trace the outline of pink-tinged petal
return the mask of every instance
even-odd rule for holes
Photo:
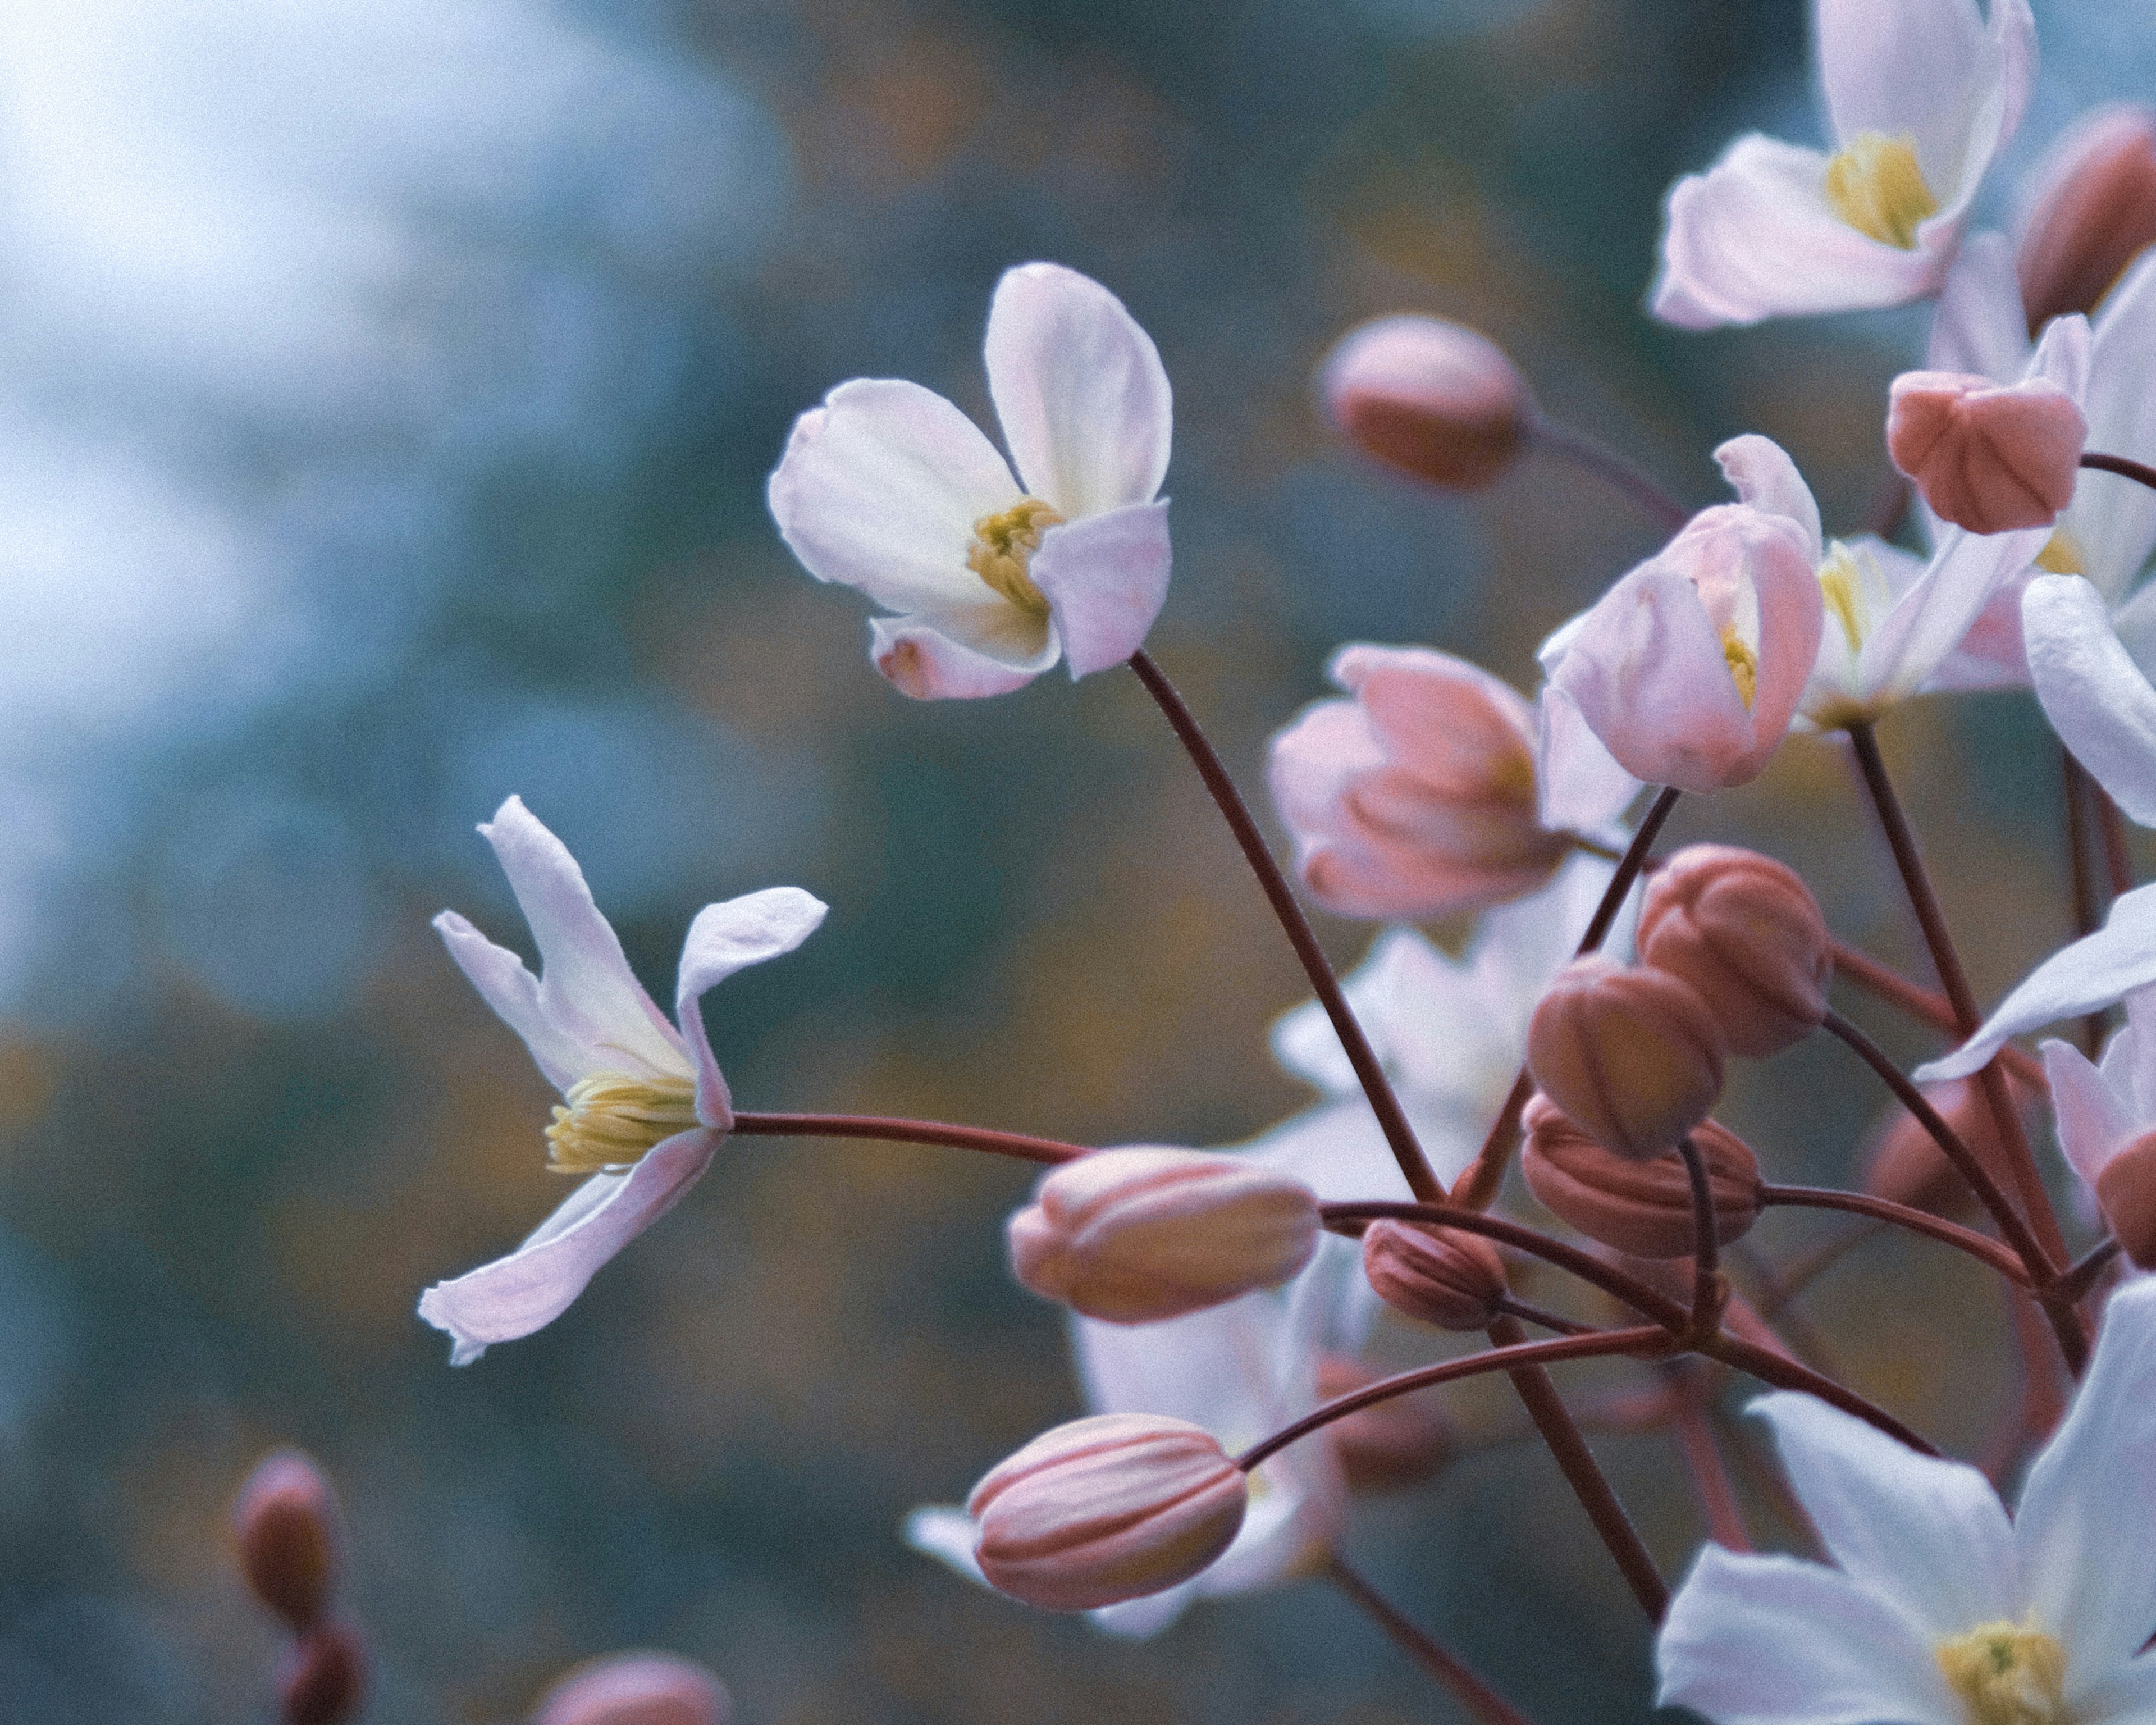
[[[2103,1052],[2099,1070],[2114,1091],[2125,1100],[2132,1117],[2140,1123],[2156,1122],[2156,987],[2145,987],[2129,993],[2124,999],[2126,1025],[2112,1037]]]
[[[1748,433],[1727,441],[1713,452],[1726,480],[1743,503],[1766,512],[1783,516],[1796,522],[1803,531],[1815,563],[1825,555],[1820,516],[1815,500],[1791,457],[1770,439]]]
[[[1029,566],[1029,577],[1048,602],[1073,679],[1123,663],[1140,649],[1166,598],[1171,567],[1167,501],[1163,499],[1090,515],[1049,529]]]
[[[1641,789],[1641,782],[1625,769],[1589,727],[1575,701],[1554,685],[1546,685],[1541,696],[1537,737],[1537,782],[1539,819],[1546,829],[1599,838],[1621,817]]]
[[[1932,370],[1986,376],[1996,382],[2009,383],[2023,376],[2032,352],[2010,245],[2003,234],[1985,232],[1969,238],[1948,273],[1936,307],[1927,352],[1926,365]]]
[[[2051,1040],[2041,1044],[2057,1135],[2064,1155],[2092,1193],[2098,1175],[2116,1150],[2136,1135],[2138,1127],[2125,1103],[2098,1070],[2080,1051],[2063,1041]]]
[[[516,954],[489,941],[456,911],[443,911],[433,922],[454,961],[495,1013],[522,1038],[545,1078],[563,1093],[590,1068],[586,1047],[558,1029],[540,1006],[538,982]]]
[[[949,1568],[984,1587],[989,1585],[978,1563],[978,1523],[960,1506],[921,1506],[909,1513],[903,1525],[903,1536],[908,1546],[946,1564]]]
[[[2041,526],[2047,532],[2073,498],[2087,424],[2071,395],[2046,377],[2030,377],[2004,386],[1974,374],[1913,372],[1896,377],[1891,389],[1886,439],[1894,465],[1916,484],[1935,516],[1973,532],[1987,535]]]
[[[913,612],[960,604],[977,597],[983,583],[966,564],[977,521],[1010,508],[1022,495],[1018,482],[983,432],[947,399],[910,381],[863,379],[841,384],[798,421],[767,488],[769,506],[786,543],[817,579],[855,587],[892,611]]]
[[[1707,173],[1681,178],[1670,193],[1662,243],[1661,272],[1650,300],[1654,316],[1676,326],[1694,329],[1751,324],[1777,316],[1808,315],[1901,305],[1936,290],[1951,259],[1958,226],[1935,217],[1918,228],[1915,249],[1906,250],[1863,234],[1834,214],[1823,193],[1828,158],[1818,152],[1752,134],[1736,141]]]
[[[2072,1710],[2077,1687],[2108,1673],[2139,1652],[2156,1628],[2156,1539],[2151,1539],[2146,1507],[2156,1498],[2156,1277],[2127,1282],[2107,1301],[2094,1355],[2063,1424],[2030,1468],[2017,1512],[2016,1529],[2027,1609],[2063,1643],[2067,1653],[2067,1702]]]
[[[2011,1037],[2102,1008],[2156,980],[2156,885],[2133,890],[2114,901],[2103,928],[2067,946],[2040,965],[2003,1000],[1975,1035],[1952,1055],[1917,1069],[1912,1076],[1922,1084],[1966,1076],[1984,1065]]]
[[[2090,382],[2092,356],[2092,333],[2087,317],[2078,313],[2054,318],[2046,326],[2030,365],[2029,377],[2051,382],[2078,405],[2085,399]]]
[[[1897,1610],[1928,1639],[1937,1640],[2017,1615],[2014,1532],[1996,1493],[1980,1471],[1964,1463],[1920,1455],[1865,1423],[1809,1395],[1783,1392],[1759,1398],[1748,1409],[1771,1425],[1790,1482],[1830,1558],[1853,1582]]]
[[[1862,698],[1884,704],[1904,698],[1925,685],[1966,638],[1991,602],[2007,583],[2025,574],[2050,535],[2048,527],[1975,536],[1951,526],[1942,528],[1933,558],[1921,577],[1902,594],[1866,642],[1859,655],[1857,680]]]
[[[705,907],[692,922],[684,942],[677,980],[676,1013],[681,1034],[693,1054],[697,1070],[696,1117],[706,1125],[724,1130],[732,1127],[731,1096],[711,1049],[699,1004],[703,993],[742,968],[793,951],[822,924],[829,908],[802,889],[784,886],[767,889]]]
[[[2021,601],[2033,569],[2003,582],[1958,643],[1942,660],[1921,688],[1925,691],[1974,691],[2028,687],[2030,679],[2021,633]]]
[[[1961,1705],[1940,1674],[1928,1640],[1870,1591],[1836,1570],[1784,1556],[1737,1555],[1709,1543],[1673,1598],[1657,1640],[1661,1704],[1686,1706],[1718,1725],[1965,1725]]]
[[[1061,649],[1053,626],[1041,624],[1017,605],[997,598],[983,604],[894,618],[870,618],[870,659],[875,668],[901,692],[915,699],[978,698],[999,695],[1020,688],[1054,664]]]
[[[990,390],[1013,461],[1030,493],[1053,505],[1068,520],[1150,501],[1158,495],[1169,461],[1173,404],[1168,381],[1152,341],[1113,294],[1091,279],[1060,265],[1035,262],[1007,271],[995,290],[983,348]]]
[[[2046,715],[2065,745],[2130,818],[2143,826],[2156,825],[2156,691],[2125,650],[2111,626],[2102,597],[2087,581],[2075,576],[2041,576],[2030,582],[2023,600],[2023,630],[2031,678]]]
[[[536,999],[540,1010],[563,1038],[584,1051],[579,1077],[595,1070],[640,1067],[654,1073],[676,1076],[686,1071],[686,1057],[675,1033],[632,973],[614,931],[598,911],[579,867],[562,842],[512,795],[479,830],[492,845],[530,927],[542,963]]]
[[[1199,1581],[1186,1582],[1158,1594],[1099,1608],[1086,1614],[1096,1628],[1120,1639],[1135,1640],[1148,1640],[1168,1629],[1199,1596]]]
[[[701,1127],[664,1140],[624,1173],[593,1175],[517,1250],[501,1260],[425,1290],[418,1315],[453,1337],[452,1365],[470,1364],[490,1346],[520,1338],[542,1327],[567,1309],[602,1266],[677,1202],[707,1168],[723,1136]]]
[[[1916,133],[1924,171],[1935,193],[1942,191],[1940,174],[1958,167],[1972,87],[1982,81],[1994,57],[1975,0],[1819,0],[1815,8],[1820,73],[1833,132],[1844,143],[1866,131],[1887,135]]]
[[[2101,305],[2092,326],[2089,386],[2083,399],[2090,449],[2156,461],[2156,253],[2131,266]],[[2114,606],[2124,599],[2156,543],[2156,492],[2122,476],[2090,471],[2082,475],[2075,501],[2062,521],[2078,547],[2082,570]]]

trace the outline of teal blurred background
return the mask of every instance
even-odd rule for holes
[[[982,704],[912,705],[867,668],[862,603],[794,568],[763,512],[762,485],[793,415],[849,376],[916,377],[987,418],[978,336],[1000,270],[1045,256],[1106,281],[1155,336],[1176,389],[1175,584],[1152,643],[1246,783],[1342,639],[1432,642],[1529,685],[1533,644],[1656,542],[1622,500],[1535,459],[1471,502],[1418,493],[1335,447],[1310,407],[1312,363],[1361,317],[1423,308],[1478,324],[1517,355],[1548,408],[1620,444],[1691,501],[1717,495],[1708,449],[1742,429],[1785,441],[1845,531],[1878,493],[1884,385],[1921,347],[1920,313],[1679,337],[1641,316],[1662,191],[1743,128],[1815,136],[1797,0],[19,0],[0,19],[0,611],[14,636],[0,707],[0,1718],[145,1725],[266,1717],[274,1638],[237,1589],[221,1540],[228,1495],[265,1446],[305,1445],[346,1491],[382,1723],[513,1720],[562,1666],[618,1645],[663,1645],[713,1666],[752,1722],[1389,1720],[1451,1715],[1376,1632],[1317,1584],[1194,1611],[1157,1643],[1125,1645],[979,1592],[901,1547],[897,1524],[1077,1406],[1056,1314],[1007,1281],[998,1227],[1025,1170],[903,1147],[745,1140],[550,1330],[457,1373],[412,1308],[421,1286],[505,1250],[559,1199],[540,1137],[552,1096],[426,928],[445,904],[512,942],[523,931],[473,824],[514,790],[565,838],[662,999],[686,921],[706,901],[787,881],[834,907],[808,946],[714,993],[708,1020],[742,1106],[927,1114],[1096,1142],[1239,1141],[1304,1103],[1264,1040],[1304,988],[1194,779],[1132,679],[1112,673]],[[1543,1458],[1512,1445],[1359,1512],[1349,1548],[1409,1607],[1552,1725],[1647,1711],[1646,1638]],[[2022,697],[1906,708],[1885,734],[1988,994],[2066,935],[2055,752]],[[1870,1245],[1813,1298],[1856,1382],[1946,1438],[1974,1445],[2005,1377],[1993,1296],[1924,1246]],[[1796,742],[1758,786],[1680,816],[1681,834],[1743,836],[1805,870],[1844,936],[1915,964],[1893,884],[1833,749]],[[1745,1072],[1727,1113],[1784,1178],[1844,1178],[1878,1097],[1832,1049]],[[2041,6],[2046,72],[2016,162],[2090,100],[2151,88],[2156,35],[2136,6]],[[1604,1449],[1672,1572],[1700,1532],[1664,1442],[1620,1436]],[[1819,1232],[1777,1218],[1755,1237],[1779,1252]],[[1502,1401],[1462,1397],[1470,1430],[1502,1428]],[[1342,963],[1371,931],[1326,922]],[[1933,1045],[1870,1017],[1912,1059]]]

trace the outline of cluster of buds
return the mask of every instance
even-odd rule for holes
[[[357,1717],[368,1686],[366,1646],[355,1626],[332,1611],[342,1564],[341,1516],[334,1491],[317,1466],[297,1450],[284,1450],[265,1457],[242,1486],[230,1516],[240,1572],[254,1596],[280,1620],[294,1637],[277,1676],[280,1725],[336,1725]]]

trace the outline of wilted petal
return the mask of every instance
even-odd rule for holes
[[[1037,623],[1023,608],[999,599],[960,608],[893,618],[870,618],[870,658],[876,669],[903,694],[916,699],[977,698],[1004,694],[1022,686],[1054,664],[1061,649],[1052,626]]]
[[[2041,1045],[2057,1133],[2063,1154],[2091,1189],[2112,1152],[2135,1134],[2136,1126],[2119,1095],[2080,1051],[2063,1041],[2051,1040]]]
[[[697,1075],[697,1115],[707,1125],[724,1129],[732,1123],[729,1093],[710,1046],[700,1009],[701,995],[742,968],[793,951],[822,923],[829,907],[802,889],[788,886],[767,889],[705,907],[692,922],[685,940],[677,980],[676,1011],[681,1033],[695,1055]]]
[[[1821,521],[1816,501],[1794,461],[1779,444],[1759,434],[1746,434],[1724,442],[1713,454],[1727,480],[1742,501],[1755,508],[1794,520],[1804,531],[1815,562],[1825,555]]]
[[[1165,600],[1172,567],[1167,504],[1164,500],[1111,510],[1049,528],[1029,565],[1029,575],[1050,606],[1065,655],[1074,679],[1122,663],[1138,650]]]
[[[2047,717],[2063,743],[2129,817],[2143,826],[2156,825],[2156,691],[2127,653],[2112,629],[2102,598],[2091,583],[2079,577],[2046,575],[2030,581],[2023,598],[2023,632],[2031,680]]]

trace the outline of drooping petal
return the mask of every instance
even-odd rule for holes
[[[2041,1044],[2058,1137],[2063,1154],[2092,1192],[2102,1168],[2120,1145],[2133,1136],[2136,1127],[2124,1101],[2095,1065],[2071,1045],[2056,1039]]]
[[[563,1093],[589,1068],[584,1045],[563,1034],[546,1014],[539,1003],[539,983],[518,955],[489,941],[455,911],[443,911],[433,922],[454,961],[495,1013],[522,1038],[544,1076]]]
[[[2143,826],[2156,825],[2156,692],[2113,633],[2102,595],[2080,577],[2046,575],[2030,580],[2023,598],[2023,636],[2032,681],[2046,716],[2073,757],[2095,778],[2128,816]]]
[[[676,1203],[707,1168],[723,1135],[701,1127],[664,1140],[624,1173],[593,1174],[513,1253],[459,1277],[427,1288],[419,1302],[418,1316],[453,1337],[452,1365],[465,1365],[478,1359],[487,1347],[531,1334],[565,1311],[603,1265]]]
[[[1979,1471],[1963,1463],[1920,1455],[1866,1424],[1807,1394],[1782,1392],[1757,1399],[1748,1410],[1770,1423],[1790,1481],[1830,1555],[1850,1579],[1901,1612],[1922,1635],[1934,1640],[2016,1615],[2015,1535],[1999,1497]]]
[[[676,1012],[680,1031],[696,1060],[697,1117],[708,1126],[726,1129],[732,1123],[730,1095],[711,1048],[699,1005],[703,993],[742,968],[793,951],[823,922],[829,907],[799,888],[783,886],[764,890],[705,907],[694,919],[685,939],[677,979]]]
[[[1916,583],[1897,600],[1866,642],[1858,656],[1857,699],[1869,704],[1887,705],[1917,692],[1960,645],[1994,595],[2008,583],[2027,570],[2051,534],[2048,526],[1979,536],[1947,524],[1940,529],[1933,560]]]
[[[1021,607],[998,600],[893,618],[870,618],[870,661],[900,691],[915,699],[978,698],[1003,694],[1023,686],[1055,663],[1061,647],[1052,625],[1034,621]]]
[[[1049,603],[1073,679],[1122,663],[1141,647],[1165,599],[1172,567],[1167,503],[1163,499],[1091,514],[1049,529],[1029,565],[1029,576]]]
[[[1539,818],[1546,829],[1599,838],[1621,817],[1641,789],[1641,782],[1625,769],[1588,726],[1577,705],[1564,691],[1553,685],[1545,686],[1540,700],[1537,747],[1537,783]]]
[[[1964,1712],[1939,1672],[1929,1645],[1907,1620],[1853,1579],[1835,1569],[1783,1556],[1736,1555],[1709,1543],[1672,1599],[1657,1641],[1661,1703],[1687,1707],[1718,1725],[1964,1725]]]
[[[1714,450],[1714,457],[1727,480],[1745,505],[1794,521],[1804,531],[1811,557],[1816,563],[1825,554],[1820,516],[1815,499],[1791,457],[1771,439],[1755,434],[1746,434],[1728,440]]]
[[[1007,271],[995,289],[983,350],[990,390],[1013,460],[1029,493],[1051,504],[1068,520],[1152,501],[1164,479],[1170,453],[1172,403],[1169,384],[1153,342],[1113,294],[1096,282],[1061,265],[1034,262]]]
[[[783,539],[816,578],[857,588],[882,606],[901,613],[937,609],[978,599],[983,583],[966,563],[977,521],[1009,509],[1023,495],[1008,466],[981,429],[947,399],[910,381],[858,379],[840,385],[798,421],[767,489],[769,506]]]

